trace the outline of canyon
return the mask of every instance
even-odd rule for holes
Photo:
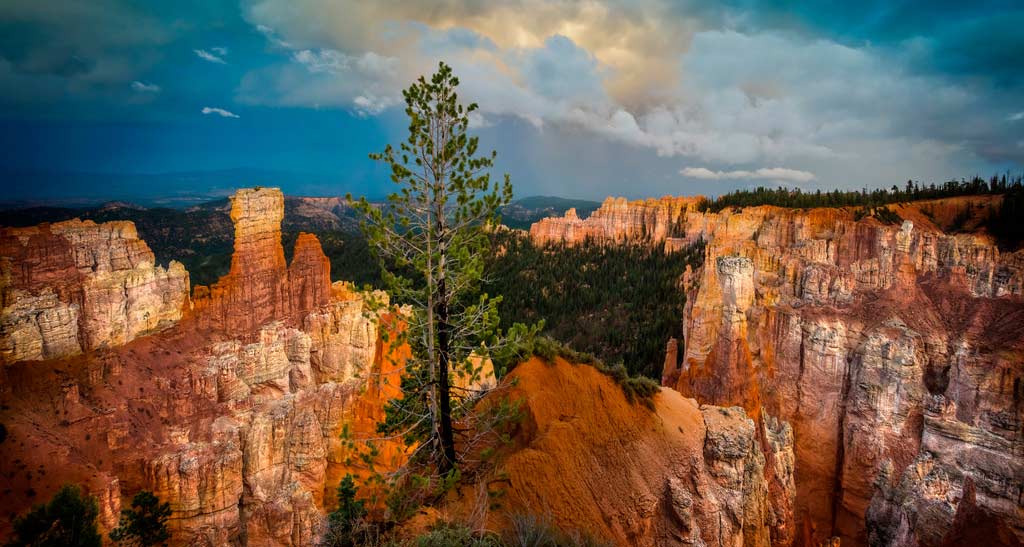
[[[197,287],[190,296],[188,274],[178,263],[161,269],[130,222],[93,223],[73,221],[2,231],[4,307],[0,337],[5,362],[0,383],[6,436],[0,470],[5,480],[3,530],[34,501],[43,501],[65,482],[81,483],[100,500],[100,526],[109,531],[116,523],[122,503],[139,490],[150,490],[172,506],[170,525],[175,545],[311,545],[321,532],[324,509],[334,502],[333,491],[343,474],[353,471],[341,435],[343,428],[368,437],[383,417],[383,402],[397,395],[397,371],[402,349],[389,347],[378,335],[378,321],[362,295],[341,282],[331,284],[329,264],[314,235],[300,234],[291,264],[286,264],[279,234],[284,202],[278,189],[240,190],[232,199],[231,217],[236,228],[231,272],[212,287]],[[382,465],[399,465],[405,449],[393,443],[382,443]]]
[[[316,544],[324,529],[325,513],[335,506],[334,490],[345,473],[366,476],[348,439],[374,438],[386,401],[399,395],[399,373],[409,348],[389,344],[384,333],[400,327],[401,315],[386,306],[387,294],[356,291],[349,283],[331,280],[331,267],[314,234],[299,234],[289,263],[280,240],[286,202],[277,188],[239,189],[230,201],[234,251],[229,272],[212,285],[191,287],[187,271],[178,263],[161,268],[130,222],[69,221],[0,231],[4,307],[0,319],[4,364],[0,371],[0,423],[4,425],[0,535],[9,534],[13,518],[68,483],[80,484],[100,501],[100,529],[109,531],[134,493],[147,489],[171,505],[172,545],[306,546]],[[780,420],[761,426],[741,408],[702,405],[665,387],[647,405],[628,399],[619,384],[590,366],[534,358],[514,369],[495,392],[522,401],[524,416],[489,476],[469,479],[439,505],[444,515],[480,518],[479,494],[496,478],[509,494],[503,509],[483,512],[488,529],[500,529],[514,513],[550,513],[560,525],[626,545],[788,545],[796,537],[793,428]],[[377,469],[395,469],[404,462],[407,448],[395,441],[378,442]]]
[[[767,206],[699,212],[696,198],[666,198],[633,202],[610,198],[587,220],[572,213],[534,223],[529,233],[534,242],[575,244],[587,239],[610,244],[633,241],[664,246],[667,251],[705,241],[705,266],[679,280],[688,300],[679,333],[685,343],[680,353],[669,342],[662,383],[707,404],[738,405],[750,412],[764,438],[781,421],[791,426],[794,438],[796,542],[808,546],[839,539],[844,545],[942,545],[965,544],[1019,545],[1024,538],[1024,277],[1024,251],[1001,251],[983,228],[957,234],[942,231],[956,216],[974,217],[999,207],[1001,196],[974,196],[885,206],[902,221],[888,225],[873,217],[859,218],[854,208],[789,209]],[[761,442],[767,455],[772,443]]]

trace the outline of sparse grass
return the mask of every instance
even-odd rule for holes
[[[418,547],[503,547],[501,540],[496,536],[488,534],[475,534],[468,527],[459,524],[444,522],[439,522],[429,532],[418,537],[412,544]]]

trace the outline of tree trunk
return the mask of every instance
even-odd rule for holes
[[[456,463],[456,458],[451,411],[449,383],[450,358],[451,354],[450,346],[446,286],[444,276],[438,282],[438,298],[436,314],[438,341],[437,353],[438,359],[438,402],[440,418],[439,429],[441,448],[441,456],[439,471],[444,474],[452,470]]]

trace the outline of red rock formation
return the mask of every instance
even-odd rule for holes
[[[82,483],[101,500],[101,522],[108,529],[115,524],[121,504],[139,489],[151,490],[170,504],[174,545],[312,545],[322,528],[324,511],[332,507],[334,487],[346,472],[363,472],[350,464],[350,449],[339,435],[346,428],[357,436],[374,434],[386,400],[398,395],[398,374],[409,349],[383,343],[362,297],[340,282],[331,286],[329,265],[314,235],[300,235],[291,265],[286,266],[280,242],[281,196],[279,190],[241,190],[232,201],[232,218],[237,227],[231,272],[210,288],[197,288],[194,308],[175,328],[68,359],[39,364],[21,361],[2,367],[0,418],[8,430],[0,470],[8,489],[0,501],[0,534],[11,529],[9,517],[68,482]],[[543,483],[582,495],[586,484],[607,483],[609,496],[551,497],[551,501],[579,499],[589,523],[604,533],[649,544],[645,537],[762,545],[792,525],[783,501],[793,488],[774,492],[768,477],[779,476],[791,459],[792,438],[783,424],[761,437],[740,409],[701,408],[668,390],[658,398],[658,415],[626,401],[619,386],[594,371],[576,378],[560,363],[549,377],[540,378],[547,366],[529,362],[516,373],[528,381],[518,390],[531,399],[530,425],[522,441],[557,458]],[[89,276],[148,264],[141,241],[105,249],[94,236],[58,236],[42,227],[22,240],[4,239],[8,277],[21,290],[51,290],[55,298],[89,291]],[[507,460],[522,499],[542,494],[528,450]],[[584,425],[574,440],[544,433],[562,431],[559,406],[568,400]],[[402,444],[383,443],[377,468],[400,465],[406,455]],[[97,321],[83,322],[84,340],[94,340]],[[605,471],[599,476],[580,464],[597,460]],[[620,480],[604,481],[601,476],[615,477],[627,464],[632,471]],[[558,507],[560,518],[571,518],[571,507]],[[91,248],[92,264],[75,247]],[[568,399],[556,386],[583,394]],[[689,455],[690,459],[663,458],[666,453]],[[402,328],[384,317],[383,328]],[[487,377],[457,380],[474,385]]]
[[[784,508],[793,491],[791,474],[787,492],[771,492],[767,477],[769,465],[783,465],[792,458],[792,436],[779,429],[770,463],[763,454],[754,423],[740,409],[703,406],[667,388],[655,396],[653,409],[627,400],[620,386],[590,366],[570,364],[558,358],[553,364],[535,358],[513,369],[507,384],[510,389],[497,391],[498,396],[522,401],[525,416],[513,438],[514,445],[498,456],[494,474],[480,478],[482,487],[468,487],[450,500],[446,510],[454,515],[482,519],[472,524],[493,530],[503,528],[509,515],[547,513],[561,528],[581,530],[620,545],[651,546],[655,545],[766,546],[783,542],[793,531]],[[489,510],[488,489],[502,489],[501,510]]]
[[[700,285],[689,293],[684,319],[685,349],[679,370],[666,373],[680,391],[712,404],[739,404],[755,413],[763,411],[792,423],[796,441],[797,512],[807,545],[839,535],[844,545],[937,545],[954,532],[954,518],[969,483],[977,492],[974,511],[1009,531],[1010,544],[1024,540],[1024,513],[1020,512],[1020,492],[1024,491],[1024,403],[1024,299],[1024,253],[1002,254],[985,234],[944,234],[931,225],[884,226],[872,219],[855,222],[850,212],[842,209],[791,210],[761,207],[717,214],[689,214],[686,223],[687,238],[709,240]],[[913,218],[921,206],[893,207],[897,213]]]
[[[231,217],[235,224],[234,252],[229,273],[210,288],[197,286],[194,295],[193,317],[205,328],[217,330],[230,335],[244,335],[270,320],[282,320],[295,324],[304,314],[329,302],[331,297],[330,265],[315,236],[308,234],[299,234],[291,267],[286,265],[281,238],[281,223],[284,213],[284,197],[278,188],[258,188],[238,191],[232,198]]]
[[[803,530],[797,539],[806,546],[841,537],[843,545],[934,545],[965,537],[954,516],[967,513],[1003,538],[999,544],[1018,544],[1024,536],[1024,514],[1020,510],[1020,492],[1024,490],[1024,430],[1024,369],[1024,252],[1002,253],[983,230],[951,235],[941,231],[969,209],[968,229],[979,227],[984,212],[1000,206],[1001,196],[972,196],[888,206],[906,221],[901,226],[886,226],[871,218],[855,222],[852,209],[815,209],[804,211],[761,206],[707,215],[688,207],[665,236],[665,222],[651,219],[649,202],[608,201],[592,219],[552,219],[535,224],[530,231],[536,241],[622,241],[646,233],[670,250],[702,239],[709,242],[699,282],[689,287],[683,322],[685,341],[682,359],[667,353],[664,382],[707,403],[742,405],[759,419],[766,437],[774,416],[792,423],[796,441],[796,513]]]
[[[688,211],[693,211],[703,197],[666,197],[629,202],[622,198],[607,198],[598,210],[585,220],[579,219],[575,209],[569,209],[562,218],[545,218],[532,225],[530,230],[531,238],[537,243],[560,242],[575,244],[589,239],[599,242],[616,242],[640,239],[649,239],[661,242],[676,235],[676,231]]]
[[[26,228],[5,228],[0,231],[0,287],[3,309],[0,313],[0,363],[66,357],[97,348],[123,344],[139,336],[171,325],[179,319],[188,302],[188,274],[180,263],[172,261],[167,269],[154,265],[155,259],[147,244],[138,237],[133,223],[120,221],[100,224],[75,220]]]
[[[331,286],[329,264],[314,235],[301,234],[290,266],[286,266],[279,236],[283,202],[277,189],[240,190],[233,199],[232,218],[236,224],[235,252],[230,273],[209,289],[198,288],[194,309],[172,329],[129,341],[109,335],[91,303],[104,301],[92,293],[116,279],[127,290],[122,316],[132,319],[137,301],[133,287],[153,277],[152,256],[129,224],[48,226],[6,233],[2,241],[5,286],[18,291],[53,291],[42,295],[60,301],[64,294],[84,294],[82,303],[73,300],[67,309],[84,310],[78,335],[87,349],[94,340],[107,340],[105,347],[68,359],[38,364],[19,360],[0,369],[0,420],[8,430],[0,465],[6,491],[0,498],[0,537],[10,530],[11,516],[50,496],[64,482],[82,483],[101,499],[101,521],[106,528],[115,525],[120,505],[140,489],[150,490],[172,505],[171,527],[174,545],[310,545],[316,541],[340,477],[353,469],[348,463],[349,449],[338,437],[346,424],[356,436],[371,436],[383,414],[383,401],[395,396],[404,350],[382,344],[363,298],[340,282]],[[397,465],[405,455],[400,445],[385,444],[381,466]],[[28,307],[35,317],[46,317],[46,311]],[[58,343],[44,335],[45,348]]]

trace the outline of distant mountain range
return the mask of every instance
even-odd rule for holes
[[[585,218],[601,206],[599,202],[577,199],[570,199],[552,196],[532,196],[517,200],[505,207],[502,213],[502,220],[504,224],[512,228],[529,229],[530,225],[543,218],[554,216],[562,216],[569,208],[576,208],[579,218]]]
[[[184,207],[204,203],[216,198],[225,198],[240,187],[263,186],[280,187],[286,194],[331,196],[346,192],[362,195],[376,196],[377,189],[354,184],[336,175],[244,168],[223,170],[145,174],[125,174],[0,170],[0,187],[4,190],[0,199],[0,209],[22,208],[33,206],[95,207],[112,199],[152,207]]]
[[[145,174],[121,174],[11,170],[0,170],[0,211],[35,208],[38,213],[47,208],[54,214],[56,209],[88,209],[95,212],[103,208],[179,208],[216,206],[218,201],[226,207],[226,198],[238,188],[260,185],[278,187],[288,196],[327,196],[319,199],[330,200],[349,192],[356,196],[363,195],[374,201],[384,201],[379,188],[363,187],[334,175],[247,168],[222,170]],[[526,228],[540,218],[562,214],[574,206],[582,219],[599,206],[598,202],[549,196],[532,196],[517,200],[503,210],[503,216],[509,227]],[[325,202],[323,208],[334,209],[337,204]],[[2,224],[11,225],[5,218]]]

